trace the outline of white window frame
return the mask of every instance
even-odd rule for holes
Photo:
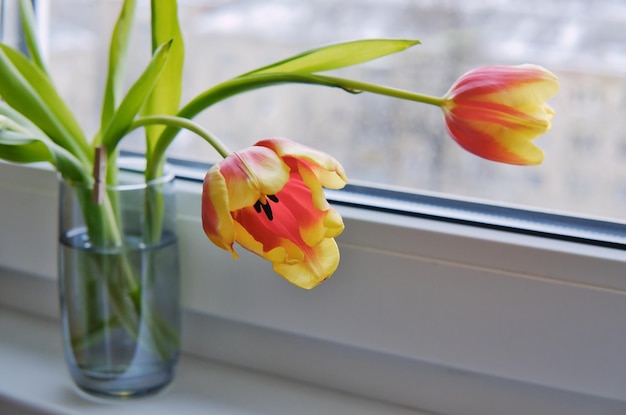
[[[268,263],[240,249],[241,258],[234,262],[228,253],[213,246],[202,232],[200,213],[200,183],[177,180],[177,196],[185,317],[184,349],[188,352],[217,359],[440,413],[458,413],[468,401],[502,402],[510,415],[526,409],[510,396],[544,402],[549,393],[552,411],[589,409],[580,402],[626,403],[626,253],[622,250],[338,205],[347,227],[338,240],[343,259],[335,276],[310,292],[294,287],[272,272]],[[54,172],[47,167],[0,164],[0,304],[36,314],[56,315],[56,289],[57,182]],[[374,370],[384,381],[379,382],[368,370]],[[493,391],[508,391],[494,399]]]

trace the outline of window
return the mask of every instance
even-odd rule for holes
[[[422,39],[423,44],[403,53],[342,72],[351,77],[436,95],[443,95],[455,79],[470,68],[487,64],[539,63],[558,74],[562,91],[550,102],[557,112],[552,131],[537,140],[547,153],[543,166],[519,167],[489,163],[463,151],[446,135],[440,111],[434,107],[365,94],[356,97],[337,90],[306,86],[273,87],[236,97],[212,107],[197,119],[237,150],[265,136],[283,135],[329,151],[345,165],[353,183],[395,188],[418,194],[431,194],[625,221],[626,204],[626,178],[624,168],[624,117],[620,114],[626,100],[626,79],[622,70],[626,55],[623,31],[611,29],[622,27],[626,19],[626,4],[615,0],[592,5],[591,1],[478,1],[460,2],[351,0],[338,3],[332,0],[301,2],[295,0],[202,2],[189,0],[180,2],[187,49],[186,99],[216,82],[317,45],[364,37],[398,37]],[[105,75],[104,58],[110,29],[119,9],[119,1],[60,0],[50,6],[50,57],[54,77],[90,132],[97,126],[101,84]],[[197,138],[181,134],[170,151],[170,156],[204,162],[216,160],[216,153]],[[138,12],[137,52],[131,70],[138,71],[147,58],[144,45],[149,19],[145,10]],[[140,138],[126,140],[126,148],[141,149]],[[149,3],[143,0],[138,6],[144,10]]]
[[[485,63],[517,64],[527,60],[545,65],[560,75],[564,89],[552,105],[559,111],[552,131],[540,140],[549,157],[541,168],[516,168],[488,163],[462,151],[446,137],[438,109],[367,95],[355,97],[336,90],[295,86],[271,88],[227,101],[206,112],[199,120],[237,149],[267,135],[283,135],[324,148],[343,161],[356,187],[332,194],[348,226],[341,236],[342,262],[336,276],[311,293],[287,285],[257,258],[243,253],[238,263],[211,246],[199,229],[199,185],[182,180],[179,206],[185,306],[193,328],[186,351],[398,403],[442,413],[519,413],[547,405],[561,410],[534,410],[538,413],[575,413],[564,408],[582,400],[589,405],[575,407],[582,414],[599,402],[620,410],[625,402],[623,359],[626,305],[623,209],[603,206],[604,201],[625,200],[623,171],[609,171],[611,157],[625,156],[617,111],[623,100],[618,70],[611,74],[609,62],[620,62],[608,23],[620,19],[620,3],[607,1],[588,10],[592,2],[497,1],[453,2],[394,0],[320,1],[315,9],[308,2],[215,0],[203,1],[182,0],[189,59],[201,59],[187,69],[188,93],[310,46],[364,36],[420,37],[425,43],[409,52],[350,70],[350,76],[440,95],[467,68]],[[56,236],[54,176],[45,171],[0,163],[0,303],[35,313],[52,303]],[[56,0],[50,4],[49,52],[55,79],[89,131],[96,129],[104,70],[103,53],[120,1]],[[181,136],[170,155],[202,163],[214,160],[214,153],[193,136]],[[568,21],[607,30],[602,42],[583,48],[590,36],[573,37]],[[544,208],[615,220],[593,222],[598,228],[588,228],[584,218],[554,214]],[[591,239],[596,231],[609,247],[568,243],[570,239]],[[501,222],[495,229],[462,225],[488,222],[497,216]],[[538,231],[528,234],[508,232],[522,223]],[[566,241],[533,236],[546,231],[563,236]],[[141,150],[139,138],[127,140],[127,149]],[[141,27],[148,27],[147,15],[139,13]],[[602,135],[590,124],[602,120]],[[258,346],[274,356],[253,354]],[[341,350],[327,361],[326,350]],[[427,220],[439,216],[449,217],[447,222]],[[317,23],[331,23],[333,33]],[[386,145],[392,157],[382,158]],[[522,211],[510,206],[533,207]]]

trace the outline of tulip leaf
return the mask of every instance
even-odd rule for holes
[[[48,148],[43,144],[42,140],[31,137],[29,138],[23,134],[5,130],[0,130],[0,154],[2,154],[2,159],[12,162],[19,163],[49,162],[52,161]]]
[[[178,112],[182,91],[182,81],[184,58],[184,43],[178,17],[177,0],[151,0],[152,18],[151,24],[152,36],[152,46],[154,51],[160,45],[171,40],[172,41],[167,62],[159,79],[142,110],[142,115],[172,115]],[[156,141],[164,128],[160,125],[153,125],[146,128],[147,151],[149,157]]]
[[[34,123],[54,141],[78,157],[84,159],[88,158],[89,147],[79,125],[48,77],[43,71],[19,52],[4,44],[0,44],[0,96],[12,107]]]
[[[35,17],[32,0],[20,0],[19,3],[20,16],[25,42],[31,59],[42,71],[47,72],[37,38]]]
[[[39,137],[46,137],[44,133],[33,123],[27,118],[17,111],[11,107],[4,101],[0,100],[0,120],[3,116],[19,125],[26,130],[27,130]],[[3,155],[0,153],[0,157]]]
[[[50,162],[55,168],[55,169],[65,177],[73,180],[87,183],[91,180],[89,172],[84,168],[76,157],[63,148],[48,139],[44,139],[18,132],[2,129],[0,125],[0,157],[7,161],[19,163]]]
[[[277,72],[304,73],[312,73],[337,69],[367,62],[387,55],[399,52],[420,43],[419,40],[385,39],[367,39],[335,44],[310,50],[247,73],[241,76],[264,73]]]
[[[125,0],[119,15],[112,34],[109,52],[108,70],[101,116],[101,128],[104,129],[109,123],[115,111],[123,93],[124,81],[125,77],[130,39],[134,21],[134,17],[136,6],[136,0]]]
[[[107,149],[108,154],[111,155],[119,142],[129,130],[134,119],[144,104],[154,87],[168,59],[168,54],[171,43],[171,41],[160,46],[156,51],[153,57],[144,71],[137,80],[131,87],[123,100],[113,115],[102,137],[102,142]]]

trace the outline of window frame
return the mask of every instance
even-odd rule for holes
[[[365,209],[433,220],[537,236],[598,246],[602,246],[626,251],[626,223],[608,218],[588,217],[570,212],[551,212],[546,209],[513,205],[491,200],[479,200],[447,194],[417,191],[404,188],[398,189],[383,185],[350,183],[340,190],[325,189],[327,198],[334,205]],[[212,164],[169,157],[168,162],[176,171],[177,177],[194,181],[203,181],[205,173]],[[131,151],[122,151],[121,154],[132,155],[141,155]]]
[[[339,270],[332,278],[311,292],[297,289],[275,275],[267,263],[239,249],[242,258],[237,262],[208,242],[200,225],[200,188],[206,165],[171,160],[178,172],[177,190],[185,323],[183,347],[186,352],[358,394],[441,413],[463,413],[468,403],[483,398],[498,401],[508,415],[527,412],[512,396],[540,401],[548,395],[563,412],[567,402],[626,402],[626,369],[623,356],[626,328],[625,318],[626,224],[441,196],[350,185],[343,191],[327,191],[329,199],[345,219],[346,231],[337,239],[343,255]],[[54,172],[48,166],[20,166],[0,162],[0,305],[35,314],[56,317],[56,281],[57,184]],[[492,398],[492,392],[506,390],[505,397]],[[427,394],[405,385],[420,384]],[[371,381],[372,372],[387,382]],[[480,392],[466,381],[485,387]],[[476,413],[499,413],[487,408]],[[313,365],[305,362],[312,357],[318,358]]]

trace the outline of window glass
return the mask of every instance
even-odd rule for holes
[[[626,221],[626,118],[623,110],[626,106],[626,1],[614,0],[595,2],[588,0],[340,0],[205,0],[180,1],[186,48],[185,100],[221,80],[319,45],[366,37],[419,38],[423,44],[403,53],[339,72],[343,76],[434,95],[443,95],[461,74],[479,65],[537,63],[558,74],[562,90],[550,103],[556,111],[552,130],[536,141],[547,153],[543,164],[532,168],[490,163],[464,151],[447,136],[439,108],[367,94],[351,95],[339,90],[308,86],[283,86],[255,91],[215,105],[197,119],[235,151],[267,136],[285,136],[327,151],[340,160],[354,183],[481,200]],[[94,132],[98,122],[108,38],[121,1],[55,0],[49,4],[49,57],[54,78],[88,131]],[[136,75],[148,59],[149,2],[140,0],[131,74]],[[198,138],[183,133],[170,150],[170,156],[208,162],[218,160],[215,152]],[[141,148],[140,137],[126,140],[127,149]]]

